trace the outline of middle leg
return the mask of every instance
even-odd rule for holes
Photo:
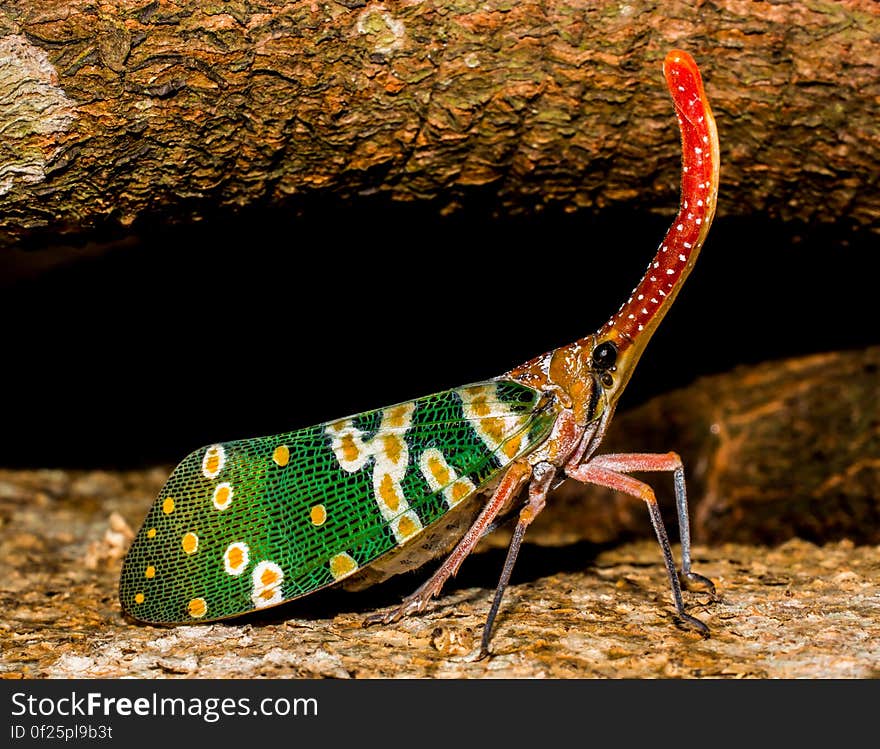
[[[365,625],[380,623],[388,624],[408,615],[423,611],[429,600],[438,594],[447,580],[457,572],[464,559],[468,556],[502,509],[516,494],[531,475],[531,468],[526,461],[512,463],[502,478],[489,501],[455,548],[431,578],[410,595],[395,609],[390,612],[371,615],[365,619]]]

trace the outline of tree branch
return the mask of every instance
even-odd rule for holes
[[[42,233],[95,236],[96,229],[118,233],[143,218],[188,220],[210,210],[267,202],[289,204],[314,193],[350,197],[379,192],[400,200],[439,200],[452,207],[487,187],[496,196],[499,211],[531,211],[546,205],[599,209],[614,203],[668,205],[677,190],[677,143],[659,63],[670,46],[684,46],[698,58],[719,123],[723,163],[721,214],[760,213],[784,219],[844,223],[877,231],[880,224],[880,135],[876,127],[880,77],[880,11],[873,1],[750,3],[733,0],[701,3],[589,2],[574,0],[467,2],[346,2],[225,3],[58,0],[8,0],[0,15],[0,247]]]

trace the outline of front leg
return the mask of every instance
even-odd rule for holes
[[[543,462],[534,466],[532,479],[529,486],[529,503],[520,511],[518,521],[513,533],[504,565],[492,604],[484,626],[479,658],[485,658],[489,653],[489,644],[493,625],[505,591],[508,585],[526,530],[546,505],[546,498],[556,473],[556,468],[549,463]]]
[[[714,596],[714,585],[706,578],[691,571],[689,532],[683,474],[680,458],[673,452],[665,455],[645,454],[618,454],[597,456],[580,465],[566,467],[566,474],[578,481],[595,484],[628,494],[646,502],[655,532],[662,551],[678,616],[705,636],[709,634],[708,626],[685,612],[681,589],[668,538],[653,489],[647,484],[627,475],[625,471],[644,471],[673,470],[676,476],[676,496],[680,522],[683,515],[686,521],[680,524],[683,557],[682,574],[689,580],[704,584]]]

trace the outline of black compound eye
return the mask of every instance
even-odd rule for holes
[[[604,371],[612,369],[615,365],[617,357],[617,347],[611,342],[606,341],[598,345],[592,352],[592,365],[595,370]]]

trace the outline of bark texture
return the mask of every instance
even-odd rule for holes
[[[852,538],[877,544],[880,483],[877,383],[880,349],[862,353],[834,354],[761,366],[706,380],[621,415],[609,448],[642,449],[684,447],[698,536],[714,540],[695,547],[693,568],[716,581],[719,601],[697,591],[686,594],[690,611],[713,629],[708,641],[676,626],[658,545],[651,538],[615,547],[609,542],[636,529],[650,533],[645,507],[600,494],[555,495],[529,533],[497,624],[492,659],[474,660],[491,595],[505,556],[503,532],[492,533],[425,613],[388,626],[361,627],[366,614],[398,602],[430,574],[426,569],[359,593],[328,590],[254,618],[223,624],[165,629],[138,625],[122,618],[116,591],[122,558],[136,528],[168,474],[168,468],[130,472],[0,471],[0,676],[8,678],[87,677],[704,677],[879,677],[880,648],[880,545],[854,545]],[[781,546],[766,547],[760,541],[785,539]],[[818,543],[791,537],[798,533],[811,535]]]
[[[490,190],[499,210],[534,210],[549,204],[574,209],[621,203],[671,204],[677,191],[678,143],[659,63],[672,45],[690,50],[701,65],[720,128],[724,185],[720,213],[751,213],[877,229],[880,215],[880,136],[876,127],[880,89],[880,10],[872,0],[689,3],[475,0],[435,2],[300,1],[287,3],[114,0],[98,4],[85,0],[7,1],[0,12],[0,248],[28,238],[32,243],[117,234],[141,219],[190,220],[215,210],[265,203],[292,205],[310,195],[356,196],[381,192],[399,200],[437,200],[448,207]]]
[[[721,598],[713,602],[703,593],[687,593],[688,609],[712,628],[708,640],[676,626],[658,546],[648,539],[602,552],[587,543],[557,549],[526,546],[497,624],[491,658],[475,661],[482,627],[503,557],[500,548],[473,555],[447,590],[425,613],[387,626],[362,627],[364,618],[379,607],[393,605],[425,577],[410,575],[394,584],[358,593],[329,591],[273,611],[266,617],[214,625],[159,628],[135,624],[122,618],[116,596],[121,557],[132,533],[116,508],[135,521],[151,499],[145,488],[161,479],[159,475],[67,475],[47,471],[30,477],[3,475],[5,492],[13,482],[19,495],[36,490],[45,493],[22,504],[0,539],[0,652],[0,678],[424,678],[582,678],[877,678],[880,659],[880,548],[843,542],[821,546],[795,539],[776,549],[734,544],[696,548],[695,568],[715,580]]]

